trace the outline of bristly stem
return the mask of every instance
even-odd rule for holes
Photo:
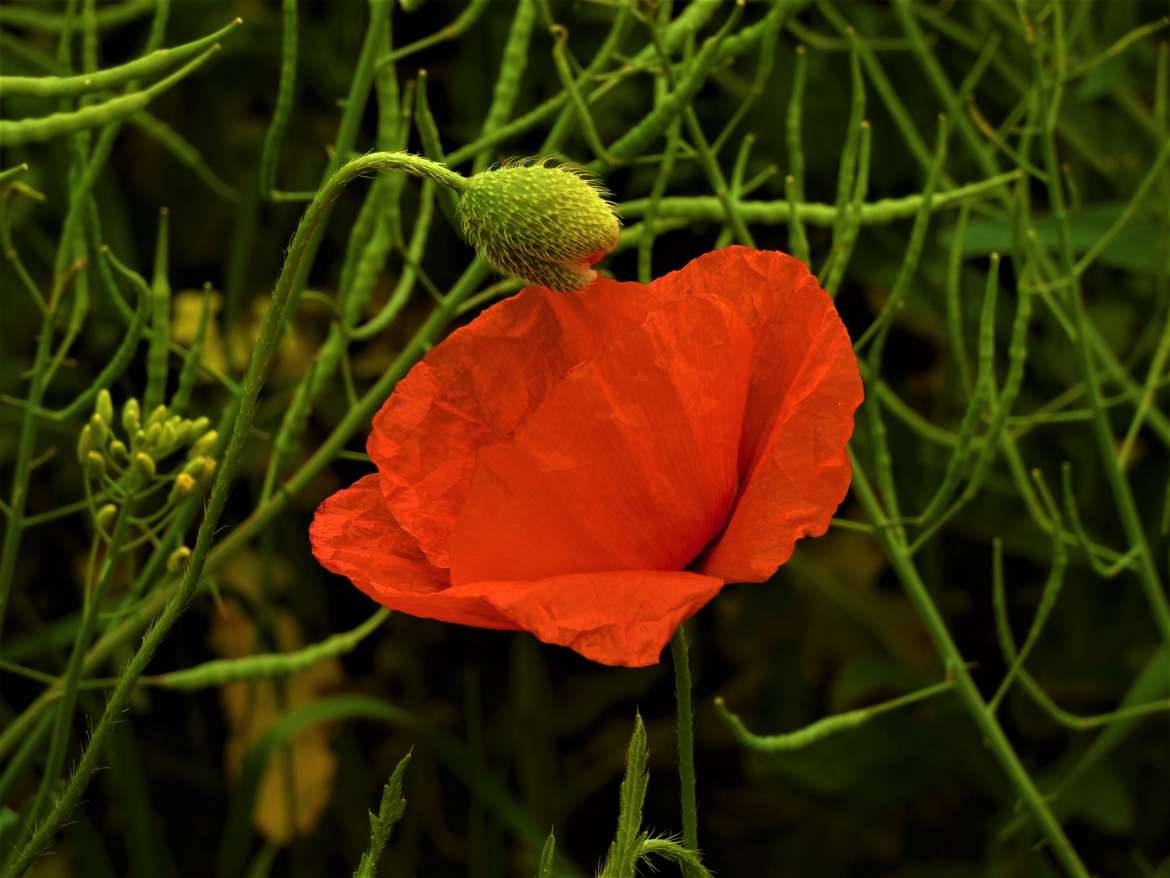
[[[958,695],[1021,798],[1029,808],[1051,844],[1054,854],[1072,878],[1089,878],[1088,872],[1047,802],[1020,761],[997,719],[990,711],[972,678],[934,600],[921,578],[898,529],[892,526],[882,508],[857,455],[849,450],[854,475],[852,491],[876,529],[876,534],[907,594],[927,628],[938,654],[955,686]]]
[[[7,862],[2,878],[17,878],[48,843],[82,794],[97,766],[110,730],[121,715],[137,683],[165,637],[186,608],[202,576],[214,536],[249,435],[262,388],[277,351],[280,326],[297,278],[305,268],[305,254],[313,250],[323,231],[322,220],[343,189],[356,177],[400,169],[459,189],[467,184],[464,177],[432,161],[403,153],[373,153],[346,163],[321,189],[306,210],[291,243],[243,381],[243,393],[220,469],[217,473],[186,571],[177,587],[122,672],[74,772],[46,816],[19,851]]]
[[[698,831],[695,764],[694,758],[692,690],[688,642],[684,625],[680,625],[672,640],[671,648],[675,678],[675,692],[677,708],[677,734],[680,784],[681,790],[681,809],[684,845],[692,851],[698,850]]]

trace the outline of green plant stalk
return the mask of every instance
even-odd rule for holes
[[[673,196],[662,198],[658,204],[659,216],[664,219],[681,219],[691,222],[720,222],[724,216],[722,204],[716,196]],[[922,202],[924,195],[917,194],[898,198],[886,198],[860,205],[858,219],[861,225],[884,224],[915,216]],[[939,210],[959,206],[971,200],[985,196],[1021,177],[1023,172],[1016,170],[952,189],[936,192],[933,199],[933,210]],[[779,225],[789,222],[791,211],[788,199],[769,201],[743,201],[735,206],[748,224]],[[797,212],[802,222],[823,227],[832,227],[836,213],[836,206],[822,203],[804,202],[798,204]],[[632,218],[644,216],[648,206],[648,199],[633,199],[618,205],[623,217]]]
[[[303,264],[310,245],[320,241],[323,217],[348,183],[361,175],[402,170],[462,189],[466,179],[444,167],[420,157],[390,153],[374,153],[346,163],[318,193],[305,212],[295,234],[257,340],[243,383],[244,391],[224,457],[217,473],[185,574],[121,674],[77,766],[47,816],[0,874],[7,878],[19,876],[47,844],[83,792],[97,764],[112,723],[120,716],[137,682],[165,637],[186,607],[202,577],[214,534],[251,428],[261,390],[276,353],[280,327],[292,293],[295,279],[308,268]]]
[[[1139,548],[1138,573],[1158,631],[1164,641],[1170,645],[1170,606],[1142,525],[1133,495],[1115,450],[1115,437],[1105,413],[1099,375],[1093,360],[1083,294],[1075,263],[1055,143],[1056,118],[1059,110],[1062,89],[1059,83],[1063,74],[1063,12],[1058,3],[1054,8],[1057,45],[1056,84],[1042,89],[1045,110],[1042,139],[1045,166],[1048,176],[1048,192],[1060,234],[1060,258],[1065,275],[1070,279],[1070,302],[1077,335],[1075,347],[1079,367],[1088,393],[1093,429],[1104,468],[1123,528],[1131,545]]]
[[[672,640],[671,647],[674,669],[677,712],[677,726],[678,766],[681,795],[681,813],[683,828],[683,843],[689,849],[698,851],[698,829],[693,724],[692,689],[687,635],[684,624],[679,626]]]
[[[56,707],[49,747],[41,782],[33,800],[22,812],[22,821],[26,830],[34,826],[42,811],[63,767],[70,736],[85,652],[94,634],[99,609],[116,567],[134,504],[129,495],[119,507],[97,582],[85,596],[80,623],[62,681],[62,696]],[[93,538],[95,553],[101,536],[95,533]],[[136,488],[136,480],[127,485],[127,490],[132,493]]]
[[[1089,878],[1089,874],[1046,801],[1019,760],[997,719],[990,711],[972,678],[943,618],[906,550],[905,542],[891,526],[876,497],[858,458],[850,449],[850,457],[853,468],[853,492],[875,528],[875,533],[905,590],[925,625],[962,702],[1020,796],[1031,811],[1052,846],[1053,852],[1071,877]]]
[[[30,467],[35,450],[38,427],[36,410],[42,403],[46,389],[46,369],[51,351],[52,321],[55,305],[51,304],[42,326],[35,353],[27,405],[22,414],[11,492],[8,505],[3,542],[0,548],[0,643],[3,643],[3,628],[15,572],[16,559],[24,526],[24,514],[27,502]]]

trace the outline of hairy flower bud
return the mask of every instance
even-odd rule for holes
[[[459,212],[465,237],[497,272],[517,275],[560,292],[577,289],[592,281],[597,274],[590,267],[618,242],[619,223],[605,192],[579,169],[564,165],[550,166],[540,163],[509,164],[471,176],[459,200]]]
[[[97,395],[95,406],[95,411],[103,420],[107,424],[113,424],[114,420],[114,410],[111,396],[108,390],[103,388]]]

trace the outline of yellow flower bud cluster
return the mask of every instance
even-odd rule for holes
[[[128,499],[161,480],[172,482],[167,504],[180,502],[209,486],[216,467],[214,456],[220,437],[205,416],[191,419],[172,413],[166,405],[159,405],[144,415],[138,399],[129,398],[122,407],[119,420],[123,439],[115,433],[115,410],[109,390],[98,392],[93,413],[80,432],[77,446],[78,458],[88,476],[101,482],[108,493]],[[166,459],[186,449],[186,460],[166,472]]]

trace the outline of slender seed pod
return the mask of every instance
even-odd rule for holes
[[[471,176],[459,200],[459,213],[466,238],[497,272],[513,274],[555,290],[566,291],[582,288],[597,276],[591,266],[617,243],[620,226],[607,193],[582,170],[568,165],[549,166],[539,161],[508,164]]]

